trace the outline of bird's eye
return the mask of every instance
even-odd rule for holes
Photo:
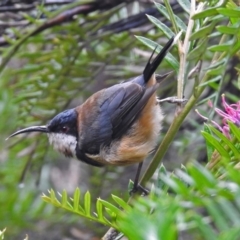
[[[63,126],[61,129],[61,130],[63,133],[67,133],[69,129],[67,126]]]

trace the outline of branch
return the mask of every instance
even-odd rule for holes
[[[54,16],[50,19],[46,21],[35,29],[28,33],[27,33],[13,45],[12,45],[3,58],[2,63],[0,66],[0,75],[9,61],[15,54],[21,45],[25,43],[29,38],[47,29],[60,24],[64,22],[66,22],[72,19],[74,15],[79,14],[87,14],[94,11],[99,10],[106,10],[117,6],[125,2],[125,3],[129,3],[133,1],[134,0],[129,0],[117,1],[119,0],[101,2],[97,1],[91,1],[87,4],[82,4],[81,0],[78,1],[73,3],[66,7],[65,7],[63,12],[55,11],[57,12],[55,16]]]
[[[178,82],[177,95],[178,98],[181,99],[183,98],[183,91],[184,83],[186,79],[186,67],[187,63],[186,61],[187,55],[189,48],[190,43],[189,42],[190,35],[191,35],[194,24],[194,20],[192,20],[192,16],[195,14],[196,4],[195,0],[192,0],[191,3],[191,7],[188,25],[184,41],[184,42],[182,46],[179,42],[180,60],[180,64],[178,77],[177,82]]]
[[[30,21],[24,20],[22,21],[16,21],[12,22],[14,21],[8,22],[4,22],[0,21],[0,27],[12,27],[25,26],[30,23],[28,22]]]
[[[68,21],[75,15],[81,13],[85,13],[90,11],[90,10],[94,7],[90,4],[86,5],[81,5],[68,9],[61,13],[51,19],[48,20],[41,25],[27,34],[26,34],[14,44],[12,45],[6,54],[3,58],[2,63],[0,66],[0,73],[2,72],[9,61],[16,53],[20,46],[24,43],[31,37],[49,28],[60,24],[64,22]],[[77,2],[78,5],[81,3]]]
[[[62,5],[69,4],[74,2],[74,0],[45,0],[43,5],[42,2],[42,1],[31,3],[33,4],[14,4],[6,6],[1,6],[0,9],[0,13],[3,12],[14,12],[25,11],[29,11],[37,7],[38,6],[42,5],[46,6],[57,5]]]
[[[5,12],[15,12],[24,11],[28,11],[34,9],[36,6],[36,4],[31,4],[27,5],[23,5],[9,6],[0,7],[0,13]]]

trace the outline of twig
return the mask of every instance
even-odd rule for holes
[[[3,58],[2,62],[0,66],[0,75],[1,73],[9,61],[17,51],[22,44],[26,42],[26,40],[35,35],[49,28],[59,24],[63,22],[67,21],[76,14],[87,11],[93,6],[89,5],[80,5],[82,6],[75,7],[71,9],[69,9],[61,13],[52,19],[48,20],[38,27],[27,34],[22,37],[24,38],[19,39],[15,44],[11,46],[9,50]]]
[[[97,10],[101,10],[108,9],[114,6],[120,5],[123,2],[131,2],[131,0],[124,0],[121,2],[116,0],[114,1],[102,3],[97,1],[91,1],[87,4],[82,4],[81,0],[75,2],[64,8],[66,10],[57,11],[53,14],[52,18],[46,21],[42,24],[28,33],[24,35],[21,39],[17,40],[15,44],[11,46],[3,58],[2,62],[0,66],[0,75],[9,61],[17,51],[22,44],[26,42],[29,38],[49,28],[71,20],[74,15],[79,14],[86,14],[93,11]]]
[[[194,15],[196,7],[196,3],[195,0],[192,0],[191,2],[191,6],[189,20],[187,29],[183,45],[182,46],[179,40],[180,61],[180,63],[179,72],[177,80],[178,81],[177,90],[177,95],[178,99],[182,99],[183,97],[183,89],[186,76],[186,67],[187,63],[186,59],[189,48],[189,44],[190,44],[189,40],[194,24],[194,20],[192,20],[192,16]]]
[[[72,3],[76,0],[45,0],[44,5],[59,5]]]
[[[0,7],[0,13],[3,12],[15,12],[24,11],[28,11],[34,9],[36,6],[36,4],[31,4],[27,5],[22,5],[8,6]]]
[[[23,5],[18,4],[14,4],[11,6],[1,6],[0,8],[0,12],[12,12],[27,11],[31,10],[35,8],[39,5],[42,5],[41,0],[38,4],[38,2],[35,2],[31,4],[21,4]],[[44,6],[59,5],[61,5],[70,4],[74,2],[74,0],[45,0],[44,2]]]
[[[27,20],[23,20],[23,21],[5,22],[0,21],[0,27],[11,27],[26,26],[29,22]]]

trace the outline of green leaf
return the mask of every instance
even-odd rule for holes
[[[58,207],[62,205],[61,204],[58,200],[55,195],[55,193],[53,189],[52,189],[49,191],[50,197],[47,196],[43,194],[42,197],[43,200],[54,205]]]
[[[96,203],[97,215],[97,217],[91,215],[90,208],[91,200],[91,196],[89,192],[86,192],[86,193],[84,197],[84,202],[85,212],[79,204],[80,193],[80,189],[78,188],[77,188],[74,193],[73,200],[73,205],[70,204],[67,200],[66,190],[65,192],[64,190],[62,195],[61,195],[63,204],[58,204],[56,203],[56,199],[54,198],[55,194],[53,190],[49,191],[51,198],[50,198],[45,195],[42,196],[43,200],[49,202],[54,205],[58,207],[68,211],[72,213],[75,213],[79,215],[88,219],[102,223],[115,228],[117,229],[117,227],[114,222],[109,221],[108,219],[104,217],[103,212],[102,202],[98,199]],[[117,215],[116,214],[112,212],[111,216],[115,219]],[[111,205],[111,204],[107,202],[104,203],[109,206]]]
[[[204,10],[201,12],[197,13],[192,16],[192,19],[195,20],[204,18],[205,19],[207,17],[216,16],[218,13],[217,8],[210,8],[205,10]]]
[[[36,18],[33,17],[28,14],[27,14],[23,12],[22,13],[22,17],[23,17],[31,23],[35,23],[34,24],[36,23]]]
[[[236,226],[237,227],[232,227],[226,231],[225,231],[219,236],[218,240],[234,239],[235,240],[240,239],[240,227]]]
[[[233,225],[238,226],[240,225],[240,213],[232,203],[228,200],[226,198],[220,197],[218,201],[219,205],[221,209],[224,214],[225,218],[228,218],[231,222]]]
[[[74,193],[73,202],[73,209],[76,211],[80,210],[79,209],[80,195],[80,189],[78,188],[77,187]]]
[[[52,201],[55,201],[56,199],[55,193],[53,189],[51,189],[50,192],[50,197]]]
[[[184,31],[185,32],[186,32],[187,26],[185,24],[178,16],[174,15],[174,18],[177,24],[178,28]],[[168,13],[165,7],[162,5],[158,3],[154,2],[154,3],[159,11],[169,20],[170,20],[169,14]]]
[[[48,203],[52,203],[51,199],[47,196],[44,194],[40,197],[44,200],[44,201]]]
[[[210,145],[208,141],[206,141],[206,145],[207,151],[208,161],[210,161],[215,148],[214,148],[211,143]],[[210,134],[211,136],[212,134],[210,128],[211,127],[206,124],[204,124],[204,132],[206,132]]]
[[[240,153],[237,148],[233,145],[231,141],[224,135],[214,127],[212,126],[210,126],[211,131],[219,137],[228,147],[232,150],[235,157],[238,158],[240,157]]]
[[[25,74],[30,73],[36,73],[34,72],[38,71],[42,69],[42,66],[38,64],[28,64],[23,67],[14,71],[16,74],[22,74],[27,73]]]
[[[222,157],[224,157],[228,159],[230,158],[229,154],[223,146],[219,143],[217,139],[216,139],[208,133],[206,132],[202,132],[202,134],[204,137],[209,143],[210,144],[215,147],[215,148],[219,153]]]
[[[174,36],[175,36],[175,35],[169,27],[168,27],[163,23],[156,18],[152,16],[148,15],[146,15],[152,23],[158,27],[169,39]]]
[[[68,205],[68,198],[66,190],[63,190],[62,194],[62,198],[61,205],[65,207]]]
[[[181,188],[177,182],[176,183],[176,179],[171,178],[168,176],[163,175],[165,174],[160,174],[159,179],[160,177],[162,181],[169,187],[177,193],[181,192]]]
[[[226,52],[230,50],[230,49],[233,45],[232,43],[230,44],[224,44],[212,46],[208,48],[210,51],[215,52]]]
[[[163,47],[159,45],[151,40],[144,37],[138,36],[135,37],[138,39],[147,46],[151,48],[153,51],[158,45],[157,51],[157,53],[158,51],[159,53],[162,48]],[[165,60],[170,64],[168,65],[171,65],[177,72],[179,68],[179,64],[178,62],[175,58],[171,53],[167,53],[166,58],[165,56]]]
[[[222,77],[223,76],[219,76],[219,75],[215,77],[214,77],[209,80],[205,82],[200,84],[199,87],[207,85],[211,85],[209,84],[216,82],[221,81]]]
[[[112,195],[113,200],[124,210],[127,211],[131,209],[131,207],[122,199],[114,195]]]
[[[96,205],[97,215],[100,220],[104,220],[105,221],[104,217],[103,216],[103,206],[100,200],[101,199],[97,199]]]
[[[162,181],[161,176],[162,175],[167,175],[167,173],[166,169],[162,163],[161,166],[159,168],[158,172],[157,185],[157,189],[163,189],[165,185],[166,184]]]
[[[219,208],[216,202],[212,201],[209,199],[204,199],[203,201],[205,206],[208,211],[208,212],[214,220],[214,222],[217,226],[218,229],[222,229],[220,230],[223,231],[227,230],[228,222],[226,218],[224,216],[220,210],[219,212]]]
[[[198,215],[199,214],[192,214],[191,218],[195,223],[197,227],[199,232],[202,233],[202,236],[204,240],[219,240],[219,239],[216,235],[212,227],[209,223],[205,221],[203,217]]]
[[[177,176],[185,183],[190,186],[191,186],[195,185],[195,183],[191,176],[187,173],[183,171],[179,170],[181,169],[176,169],[175,173],[176,175]]]
[[[102,204],[103,206],[104,204],[104,207],[109,209],[111,212],[111,216],[112,214],[113,212],[116,216],[117,215],[121,212],[120,209],[119,209],[110,203],[104,200],[100,199],[99,200]]]
[[[217,9],[218,13],[219,13],[225,16],[232,18],[239,18],[240,14],[240,9],[235,8],[235,9],[219,8]]]
[[[231,55],[233,55],[237,53],[240,49],[240,41],[237,41],[234,45],[232,49],[231,50]]]
[[[206,67],[206,70],[210,70],[213,69],[213,70],[222,65],[225,65],[227,63],[226,58],[224,58],[220,61],[217,61],[211,64],[210,66]]]
[[[116,219],[116,217],[117,215],[108,208],[106,206],[105,209],[108,214],[111,218]]]
[[[239,24],[238,24],[234,26],[218,26],[216,27],[218,31],[224,34],[234,35],[238,33],[239,33]]]
[[[216,187],[217,181],[208,169],[204,167],[200,164],[196,162],[193,163],[195,164],[191,164],[188,169],[190,175],[193,179],[194,180],[198,190],[202,190],[205,191],[205,189],[212,188]]]
[[[223,74],[221,73],[225,70],[225,66],[224,65],[220,66],[222,65],[219,66],[214,68],[213,69],[211,65],[209,68],[210,70],[207,71],[207,74],[210,76],[218,76]]]
[[[167,0],[163,0],[163,2],[165,6],[169,16],[170,20],[171,24],[172,23],[174,31],[177,33],[179,29],[177,23],[177,21],[173,12],[172,6],[171,6],[169,1]]]
[[[85,193],[84,200],[84,208],[86,216],[91,216],[91,211],[90,213],[91,205],[91,196],[89,192],[88,191]]]
[[[205,38],[209,35],[208,34],[212,33],[212,32],[214,28],[215,25],[212,21],[212,23],[208,25],[201,28],[193,33],[190,37],[190,41],[195,40],[201,38]]]
[[[230,128],[230,129],[233,134],[238,140],[239,142],[240,140],[240,131],[239,127],[238,127],[233,123],[229,121],[228,120],[228,124]]]
[[[183,181],[183,179],[181,179],[177,176],[172,175],[174,176],[174,180],[178,187],[176,190],[177,190],[176,193],[184,197],[190,196],[189,195],[189,187],[186,182]]]
[[[187,60],[190,61],[200,57],[205,53],[206,53],[207,46],[208,40],[208,38],[204,38],[202,39],[201,39],[197,45],[193,50],[188,53]]]
[[[189,14],[190,14],[190,7],[191,9],[190,1],[188,0],[178,0],[179,5],[183,8],[183,10]]]
[[[42,91],[38,91],[34,92],[27,92],[23,94],[22,94],[18,97],[15,98],[14,102],[17,103],[21,101],[29,99],[36,98],[40,97],[43,93]]]

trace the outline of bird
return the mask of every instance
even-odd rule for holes
[[[169,74],[161,76],[155,74],[156,70],[171,48],[179,38],[179,34],[169,40],[155,58],[153,57],[157,47],[153,51],[144,69],[142,74],[131,79],[114,85],[99,91],[90,96],[84,103],[74,108],[66,110],[58,114],[50,120],[48,124],[43,126],[32,126],[15,132],[7,138],[9,138],[23,133],[36,132],[46,133],[48,137],[50,145],[57,151],[63,154],[67,157],[72,157],[93,166],[99,167],[107,165],[120,166],[124,166],[138,163],[139,165],[133,188],[137,189],[139,185],[138,180],[143,161],[154,149],[156,145],[162,125],[163,115],[161,108],[157,100],[156,91],[161,83]]]

